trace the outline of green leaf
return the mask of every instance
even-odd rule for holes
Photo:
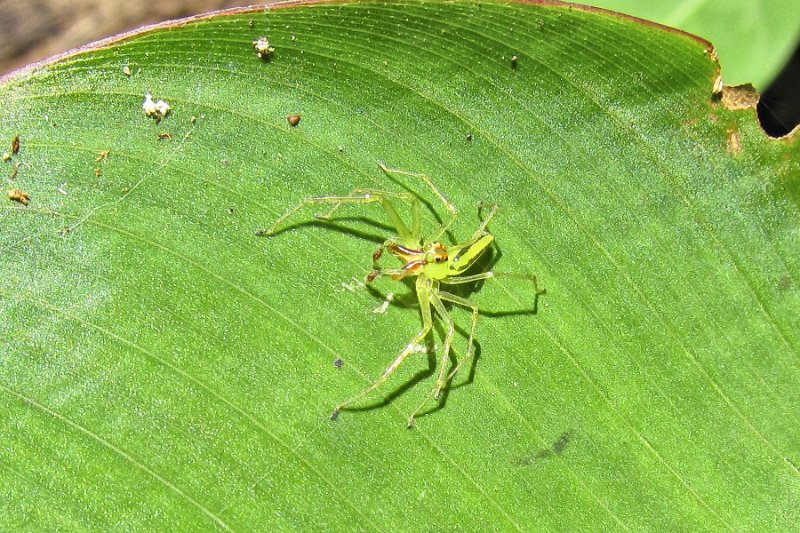
[[[680,29],[701,36],[713,43],[722,67],[722,74],[726,82],[733,85],[752,83],[761,90],[765,90],[769,84],[783,68],[800,42],[800,2],[788,2],[781,0],[686,0],[677,2],[673,0],[655,0],[644,2],[637,0],[592,0],[591,5],[625,13]]]
[[[757,127],[753,110],[730,111],[710,94],[718,70],[703,42],[651,25],[570,6],[505,3],[304,4],[218,16],[151,29],[13,76],[0,85],[0,141],[20,135],[20,151],[3,164],[7,186],[31,195],[28,207],[7,199],[0,210],[0,529],[5,530],[468,530],[791,530],[800,520],[800,419],[800,255],[800,146],[795,139],[771,140]],[[500,208],[490,227],[497,244],[490,259],[500,271],[536,274],[547,289],[533,315],[534,289],[529,282],[502,278],[467,287],[461,294],[480,304],[476,360],[408,431],[404,421],[433,385],[434,355],[415,354],[360,407],[328,420],[333,407],[377,378],[421,326],[411,288],[381,277],[367,290],[358,284],[372,268],[372,251],[392,233],[376,206],[342,208],[333,222],[314,221],[314,208],[300,212],[274,238],[255,235],[303,198],[367,188],[418,192],[441,217],[442,207],[412,178],[389,179],[375,164],[379,159],[396,168],[426,173],[461,212],[452,234],[465,240],[479,224],[478,202],[497,202]],[[454,307],[456,359],[465,354],[470,312]],[[167,101],[173,110],[159,123],[143,114],[144,94]],[[264,35],[276,49],[270,60],[258,59],[252,43]],[[389,292],[397,295],[385,314],[373,313]],[[435,228],[434,212],[425,211],[425,231]],[[297,113],[302,120],[293,128],[285,117]],[[441,346],[442,326],[431,339]]]

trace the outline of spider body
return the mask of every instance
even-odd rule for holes
[[[347,196],[323,196],[307,198],[284,214],[270,228],[257,232],[271,237],[285,220],[304,207],[320,204],[332,204],[332,209],[317,218],[328,219],[341,205],[379,203],[397,231],[397,236],[386,240],[373,254],[373,270],[365,277],[368,284],[380,276],[387,276],[394,280],[416,277],[415,290],[419,304],[422,326],[378,379],[361,391],[336,406],[331,417],[335,419],[340,411],[361,399],[382,385],[417,347],[423,345],[433,326],[433,313],[437,315],[447,328],[437,368],[437,379],[435,385],[408,419],[408,428],[413,425],[414,419],[431,398],[439,399],[442,390],[474,352],[474,337],[479,315],[479,307],[469,300],[441,289],[441,285],[463,284],[503,276],[522,278],[533,282],[537,296],[545,291],[536,285],[536,276],[488,271],[465,275],[492,243],[494,238],[486,229],[497,210],[497,205],[492,205],[490,211],[470,238],[449,247],[440,242],[458,215],[457,209],[439,191],[427,175],[391,169],[379,163],[380,168],[389,175],[405,175],[420,179],[443,204],[449,215],[431,237],[423,240],[421,236],[421,216],[420,200],[416,195],[406,192],[393,192],[368,189],[355,189]],[[456,328],[444,303],[448,302],[471,310],[471,326],[465,353],[449,373],[447,364]],[[409,228],[394,207],[393,201],[409,201],[411,210],[411,223]],[[403,264],[398,268],[379,268],[378,263],[385,251]]]

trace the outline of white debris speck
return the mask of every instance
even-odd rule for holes
[[[722,94],[724,86],[724,83],[722,77],[718,75],[715,80],[712,89],[712,94],[716,96],[718,96]]]
[[[67,195],[66,188],[66,182],[56,188],[57,192],[58,192],[63,195]]]
[[[267,58],[276,50],[270,44],[266,37],[261,37],[254,41],[253,40],[253,45],[259,58]]]
[[[153,102],[151,93],[145,93],[145,99],[142,106],[145,114],[148,116],[153,116],[156,112],[157,108],[155,102]]]
[[[146,116],[154,118],[158,122],[169,114],[171,109],[168,103],[161,99],[154,102],[150,93],[145,93],[145,99],[142,106],[144,112]]]
[[[391,302],[394,298],[394,293],[388,293],[383,303],[377,308],[373,309],[373,313],[380,314],[386,314],[386,313]]]
[[[130,77],[132,73],[128,65],[124,65],[122,69],[123,74],[127,77]]]

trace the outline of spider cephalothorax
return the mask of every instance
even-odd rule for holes
[[[431,279],[442,279],[447,276],[446,271],[446,264],[449,258],[447,247],[439,242],[433,242],[423,247],[417,248],[412,248],[404,246],[392,241],[386,241],[373,255],[373,261],[377,262],[381,257],[384,249],[402,261],[403,265],[400,269],[381,270],[376,268],[367,277],[367,281],[371,282],[380,274],[390,275],[393,280],[399,280],[409,276],[424,274]]]

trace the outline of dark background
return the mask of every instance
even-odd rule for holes
[[[12,0],[0,0],[0,75],[25,65],[90,42],[148,24],[229,7],[250,5],[256,0],[190,0],[151,2],[142,2],[127,0],[27,0],[23,2]],[[793,56],[782,72],[763,93],[758,108],[758,116],[767,133],[775,137],[785,135],[800,122],[800,44]]]

